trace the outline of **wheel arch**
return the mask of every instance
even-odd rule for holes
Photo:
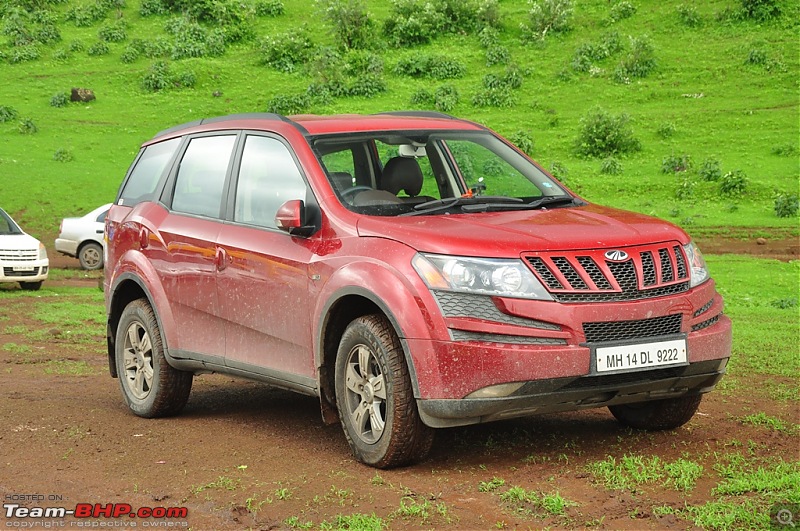
[[[153,309],[161,334],[165,357],[169,360],[168,338],[167,329],[164,324],[163,306],[156,303],[155,298],[146,284],[139,276],[131,272],[126,272],[117,277],[111,290],[107,306],[107,327],[106,334],[109,369],[112,377],[118,378],[115,361],[115,335],[123,311],[128,304],[137,299],[145,298]]]
[[[398,320],[387,304],[373,292],[361,287],[350,287],[339,290],[326,304],[320,316],[316,340],[317,348],[315,354],[319,380],[319,393],[323,419],[328,425],[339,421],[335,392],[335,364],[340,340],[348,324],[358,317],[371,314],[381,314],[388,320],[400,340],[415,397],[419,397],[419,389],[413,360]]]

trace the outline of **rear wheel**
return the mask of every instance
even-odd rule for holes
[[[40,289],[42,285],[43,281],[39,281],[35,282],[19,282],[21,289],[26,290],[35,291]]]
[[[390,468],[418,461],[426,457],[433,443],[433,430],[422,422],[419,416],[402,347],[390,323],[383,315],[368,315],[356,319],[348,325],[340,341],[335,370],[336,401],[344,431],[355,457],[363,463],[379,468]]]
[[[128,304],[122,313],[115,338],[115,349],[117,372],[123,396],[128,406],[136,415],[149,418],[161,417],[176,414],[185,406],[191,389],[193,374],[175,369],[168,364],[164,356],[163,341],[154,311],[146,299],[138,299]]]
[[[100,244],[93,242],[83,245],[80,250],[78,256],[81,267],[86,270],[96,270],[103,267],[103,250]]]
[[[702,399],[702,394],[682,397],[631,404],[609,406],[609,410],[621,424],[634,428],[648,430],[667,430],[679,427],[688,422],[696,412]]]

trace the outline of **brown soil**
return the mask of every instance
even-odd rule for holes
[[[130,414],[122,402],[117,380],[109,378],[102,331],[93,343],[78,343],[32,317],[39,301],[58,298],[42,290],[41,297],[6,297],[0,303],[0,418],[0,492],[5,504],[16,503],[29,507],[74,507],[79,503],[188,508],[188,517],[174,520],[146,520],[129,518],[43,519],[7,518],[5,507],[0,517],[5,528],[45,521],[73,525],[90,523],[117,528],[156,524],[195,529],[284,529],[307,522],[336,524],[337,515],[376,514],[392,529],[482,529],[511,528],[688,529],[693,523],[673,515],[663,515],[653,507],[699,505],[714,498],[712,489],[721,478],[712,470],[715,452],[740,451],[756,457],[774,455],[798,458],[798,442],[792,435],[742,423],[740,417],[760,411],[793,423],[799,422],[796,402],[773,400],[769,391],[777,386],[795,388],[793,379],[754,377],[745,382],[727,376],[721,388],[705,397],[698,414],[680,430],[652,433],[623,430],[604,408],[439,431],[430,459],[416,466],[382,472],[354,462],[340,427],[323,425],[316,399],[221,375],[196,376],[190,401],[181,416],[150,421]],[[705,468],[696,488],[685,493],[656,482],[631,490],[607,490],[588,473],[585,465],[613,456],[618,459],[627,454],[656,455],[668,462],[687,455]],[[787,259],[798,258],[797,240],[757,242],[699,240],[706,254],[732,252]],[[561,516],[552,516],[528,503],[517,507],[499,497],[513,485],[544,493],[556,493],[575,503]],[[77,260],[52,256],[53,266],[75,272],[71,279],[50,282],[96,288],[99,274],[87,275],[77,270]],[[485,486],[497,477],[505,484],[493,492]],[[427,506],[427,517],[404,514]],[[22,328],[40,332],[35,341]]]

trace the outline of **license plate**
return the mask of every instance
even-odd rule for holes
[[[35,268],[32,266],[15,266],[11,269],[15,272],[29,272],[34,271]]]
[[[640,370],[667,366],[684,365],[688,363],[686,339],[671,340],[646,343],[600,347],[594,349],[596,373],[601,373],[621,371]]]

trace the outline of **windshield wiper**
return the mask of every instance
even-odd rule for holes
[[[563,204],[584,204],[581,201],[571,196],[545,196],[528,203],[519,204],[497,203],[463,205],[462,210],[469,213],[494,211],[513,210],[533,210]]]
[[[496,205],[513,205],[517,207],[524,206],[524,201],[518,198],[503,196],[473,196],[471,197],[461,197],[438,199],[415,205],[413,211],[402,214],[400,216],[409,216],[432,213],[449,210],[456,207],[461,207],[465,212],[467,207],[483,207],[489,204]]]

